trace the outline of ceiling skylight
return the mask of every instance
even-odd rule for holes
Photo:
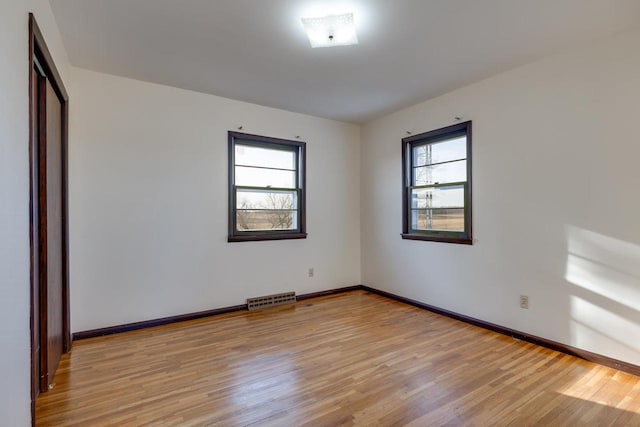
[[[342,46],[358,44],[358,42],[354,20],[353,13],[348,13],[339,15],[331,15],[322,17],[310,18],[302,18],[302,22],[309,39],[312,48]]]

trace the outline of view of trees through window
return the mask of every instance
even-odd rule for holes
[[[262,198],[254,199],[240,192],[238,194],[238,205],[236,209],[237,221],[237,227],[239,231],[254,230],[263,230],[276,229],[285,230],[297,228],[296,214],[295,194],[280,193],[269,191],[265,191]]]
[[[303,203],[301,197],[303,189],[302,183],[301,158],[304,152],[304,143],[296,141],[275,140],[271,138],[240,134],[232,134],[230,150],[230,181],[230,236],[237,237],[252,235],[274,236],[276,232],[291,233],[300,233],[302,229],[301,223]]]
[[[296,219],[297,204],[296,199],[296,152],[291,150],[273,149],[239,144],[235,144],[235,180],[237,188],[236,204],[237,227],[239,231],[254,230],[267,230],[271,229],[284,230],[297,228]]]

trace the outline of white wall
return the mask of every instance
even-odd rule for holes
[[[640,144],[638,140],[638,119],[640,115],[640,32],[636,32],[524,66],[368,123],[362,130],[362,221],[363,283],[453,311],[640,365]],[[475,242],[473,246],[401,240],[401,140],[407,130],[418,133],[452,124],[454,116],[463,116],[463,120],[473,120],[473,221]],[[530,310],[523,310],[518,306],[520,294],[530,295]]]
[[[72,332],[241,304],[249,297],[293,290],[300,294],[360,283],[359,172],[359,126],[351,125],[174,88],[73,68],[74,110],[70,126],[70,219]],[[227,130],[235,130],[244,125],[243,132],[289,139],[299,135],[307,144],[307,240],[227,243]],[[315,267],[315,278],[307,277],[308,267]]]
[[[28,12],[33,12],[62,77],[66,85],[68,78],[68,62],[53,15],[47,0],[3,0],[0,5],[0,226],[0,426],[30,426],[30,343],[29,320],[29,156],[28,45]]]

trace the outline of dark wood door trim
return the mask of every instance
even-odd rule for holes
[[[47,217],[42,215],[42,211],[46,209],[47,203],[46,180],[46,149],[44,142],[46,138],[46,122],[47,118],[46,103],[46,75],[38,73],[37,80],[39,96],[37,102],[38,120],[37,124],[38,132],[37,136],[34,140],[34,154],[37,158],[36,168],[34,168],[34,186],[38,190],[30,192],[38,201],[39,211],[33,213],[37,220],[34,225],[34,234],[38,240],[38,246],[34,251],[38,251],[38,266],[39,276],[33,277],[34,282],[32,292],[38,289],[37,296],[38,300],[34,301],[33,316],[35,317],[34,322],[38,322],[38,334],[39,342],[33,342],[39,347],[38,359],[32,362],[41,364],[37,371],[39,375],[37,386],[40,392],[45,391],[48,386],[48,371],[42,371],[42,363],[48,359],[47,330],[48,313],[46,280],[47,274]]]
[[[28,22],[29,98],[29,152],[30,174],[30,205],[29,209],[30,223],[30,304],[31,354],[31,403],[32,425],[35,425],[35,401],[41,389],[38,367],[43,356],[46,356],[46,345],[42,345],[43,335],[35,333],[42,327],[40,309],[43,296],[39,291],[43,260],[41,250],[43,246],[41,235],[42,230],[40,213],[42,200],[39,198],[42,193],[39,178],[41,173],[40,142],[46,138],[45,129],[37,127],[44,117],[38,102],[42,102],[43,96],[36,86],[42,84],[42,79],[38,76],[45,75],[60,101],[62,107],[61,130],[62,143],[61,147],[62,163],[61,167],[62,177],[61,199],[62,203],[62,286],[63,332],[63,351],[68,352],[71,347],[69,297],[68,208],[68,135],[69,97],[46,43],[33,14],[30,13]],[[38,347],[42,351],[36,354]]]

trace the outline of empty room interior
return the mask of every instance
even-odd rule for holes
[[[268,0],[3,0],[0,8],[0,426],[235,426],[640,425],[640,2],[636,0]]]

